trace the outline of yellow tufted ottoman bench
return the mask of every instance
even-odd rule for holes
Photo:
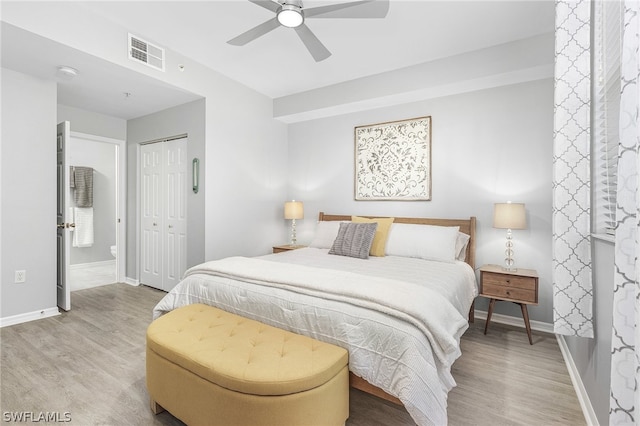
[[[153,321],[147,329],[146,364],[146,381],[153,412],[157,414],[165,409],[189,425],[279,425],[343,425],[349,414],[349,392],[348,353],[345,349],[273,327],[202,304],[194,304],[179,308]]]

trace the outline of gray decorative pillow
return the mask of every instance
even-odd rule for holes
[[[378,224],[376,223],[360,223],[346,222],[340,224],[337,236],[329,252],[331,254],[366,259],[369,257],[369,253]]]

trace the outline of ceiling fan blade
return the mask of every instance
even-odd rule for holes
[[[278,10],[281,6],[279,3],[269,0],[249,0],[250,2],[267,9],[273,12],[277,12]]]
[[[279,27],[280,25],[277,19],[275,17],[251,29],[226,42],[229,44],[237,46],[242,46],[271,31]]]
[[[307,8],[303,8],[305,18],[385,18],[389,9],[389,0],[362,0],[357,1]]]
[[[317,63],[331,56],[330,52],[320,41],[306,25],[303,24],[298,27],[294,28],[299,37],[305,45],[308,50]]]

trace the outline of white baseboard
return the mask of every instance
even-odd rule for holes
[[[491,321],[494,322],[518,327],[525,328],[524,321],[522,317],[515,317],[507,315],[499,314],[493,312]],[[530,326],[532,330],[534,330],[554,334],[554,329],[553,324],[548,323],[534,320],[530,320]],[[487,316],[487,312],[483,311],[475,310],[475,317],[486,320]]]
[[[114,259],[110,260],[100,261],[86,263],[76,264],[69,265],[70,269],[78,269],[94,267],[103,266],[108,266],[113,265],[115,268],[116,260]]]
[[[53,307],[42,310],[25,313],[2,318],[0,318],[0,328],[40,319],[56,316],[60,314],[60,313],[57,307]]]
[[[124,283],[128,284],[132,286],[138,286],[140,285],[139,280],[128,277],[125,277]]]
[[[557,340],[569,373],[586,421],[588,426],[597,426],[599,425],[597,417],[589,398],[588,394],[585,388],[580,375],[574,362],[571,353],[568,348],[565,338],[561,335],[556,335]]]

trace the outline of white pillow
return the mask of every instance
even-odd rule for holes
[[[309,245],[309,247],[327,249],[331,248],[337,236],[341,221],[319,221],[317,224],[315,234],[313,239]]]
[[[390,230],[387,242],[386,251],[386,255],[420,258],[428,260],[436,260],[450,262],[454,262],[458,253],[456,251],[456,243],[459,231],[459,227],[452,227],[412,224],[393,223]]]
[[[455,251],[456,251],[456,260],[463,261],[464,263],[466,256],[466,252],[468,244],[470,240],[470,235],[460,232],[458,232]]]

